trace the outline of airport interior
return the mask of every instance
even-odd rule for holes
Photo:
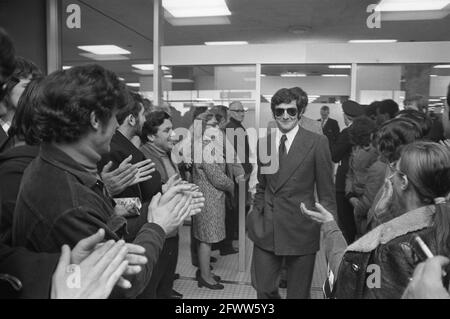
[[[146,255],[154,245],[165,263],[146,256],[154,271],[145,291],[155,289],[150,298],[189,299],[330,298],[397,298],[414,295],[420,280],[413,278],[414,267],[432,257],[402,257],[394,270],[381,267],[381,289],[377,277],[370,283],[379,268],[360,270],[354,255],[361,252],[375,265],[386,247],[398,241],[412,242],[413,233],[423,238],[432,256],[450,254],[450,218],[442,216],[449,224],[436,226],[436,218],[430,225],[393,233],[390,228],[406,228],[410,219],[402,224],[401,212],[431,209],[437,217],[445,209],[448,192],[441,194],[414,172],[414,160],[420,170],[420,156],[429,148],[436,154],[449,145],[448,97],[450,85],[450,0],[86,0],[0,0],[0,26],[11,39],[17,56],[31,62],[40,72],[42,88],[42,111],[36,111],[36,127],[43,127],[40,154],[24,172],[30,179],[38,168],[49,169],[43,153],[47,143],[71,147],[62,124],[48,124],[53,117],[67,116],[56,123],[67,123],[75,107],[49,109],[53,102],[69,103],[70,93],[59,99],[51,89],[60,87],[62,82],[84,83],[81,72],[90,72],[86,65],[99,65],[100,69],[83,77],[93,77],[91,86],[101,90],[103,72],[113,72],[104,92],[113,92],[110,85],[118,85],[145,109],[146,121],[131,140],[136,151],[155,162],[159,176],[162,198],[184,183],[202,191],[204,198],[197,214],[186,215],[174,231],[160,234],[165,228],[148,220],[156,240],[146,246]],[[207,127],[234,124],[245,129],[245,174],[229,173],[229,164],[183,164],[190,173],[185,176],[167,153],[155,146],[162,123],[170,123],[170,133],[191,132],[195,118]],[[39,215],[46,207],[36,194],[45,192],[38,187],[58,190],[55,174],[40,183],[35,180],[21,184],[10,225],[11,241],[5,244],[11,249],[22,246],[36,253],[59,253],[63,243],[73,249],[78,240],[93,234],[97,230],[81,231],[76,241],[64,242],[63,229],[44,230],[25,214]],[[361,226],[357,212],[371,183],[369,177],[378,178],[377,186],[364,214],[378,213],[389,180],[391,189],[390,205],[398,205],[393,219],[385,217],[367,229]],[[262,175],[259,140],[282,135],[288,142],[277,140],[280,168],[279,174]],[[424,135],[407,143],[407,128],[388,128],[398,124],[397,113],[412,119],[401,125],[413,125]],[[130,196],[141,215],[155,207],[141,186],[142,198]],[[10,184],[1,172],[8,164],[0,152],[0,197],[6,197]],[[70,88],[73,99],[88,100],[93,91]],[[298,121],[300,129],[294,140],[281,127]],[[47,292],[25,295],[29,298],[57,297],[47,281]],[[25,290],[27,283],[46,286],[44,280],[19,278],[15,278]],[[358,284],[355,273],[368,286],[351,295],[349,286]],[[80,136],[85,139],[95,127],[92,110],[90,121]],[[177,196],[179,202],[196,206],[193,194]],[[129,112],[123,121],[133,128],[140,119]],[[106,160],[93,175],[103,185]],[[427,140],[424,126],[428,123],[439,132]],[[443,170],[430,173],[439,176],[447,174],[444,157],[429,170],[445,164]],[[388,142],[392,144],[391,158],[382,164],[380,158],[385,154]],[[338,266],[333,266],[336,244],[342,244]],[[10,128],[12,118],[2,118],[0,99],[0,123]],[[173,187],[172,173],[181,175],[183,182]],[[11,280],[5,265],[0,261],[0,287],[3,273]],[[379,160],[383,166],[374,177],[370,171]],[[107,228],[105,240],[126,238],[112,234]],[[327,122],[336,122],[337,132],[325,127]],[[209,174],[208,165],[214,165],[215,182]],[[73,115],[72,130],[82,119]],[[146,142],[156,159],[144,152]],[[13,289],[13,296],[24,297],[20,289]],[[67,196],[54,193],[55,203]],[[114,167],[122,167],[122,159],[136,153],[127,153]],[[416,156],[411,163],[407,161],[407,152]],[[123,125],[117,116],[118,132],[122,132]],[[42,206],[36,209],[30,204],[33,199]],[[169,293],[163,294],[163,285],[169,285]],[[412,206],[413,198],[424,205]],[[287,164],[293,167],[289,172],[282,170]],[[215,213],[205,219],[208,209]],[[112,193],[106,184],[106,197]],[[22,229],[27,225],[41,229]],[[76,223],[66,229],[75,231]],[[141,166],[132,162],[140,173]],[[301,121],[310,121],[311,128]],[[367,135],[368,141],[359,143]],[[444,189],[445,183],[436,181]]]

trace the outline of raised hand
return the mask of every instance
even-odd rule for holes
[[[76,246],[72,249],[70,257],[70,263],[73,264],[79,265],[97,249],[105,244],[101,242],[104,240],[105,232],[103,229],[99,229],[96,233],[90,236],[79,241]],[[129,264],[125,271],[125,275],[133,275],[139,273],[141,270],[141,266],[147,264],[147,257],[142,256],[145,252],[145,248],[137,245],[131,244],[126,244],[128,251],[126,258],[129,262]],[[129,284],[125,279],[121,278],[118,282],[118,286],[123,288],[127,288]]]
[[[132,155],[128,156],[115,170],[111,171],[111,168],[113,164],[111,161],[106,164],[100,174],[107,190],[110,195],[113,196],[119,194],[124,191],[127,187],[131,186],[135,179],[138,172],[138,168],[129,163],[132,159]]]
[[[51,299],[104,299],[109,296],[113,288],[127,269],[128,263],[126,259],[128,249],[124,241],[115,242],[111,240],[95,249],[92,253],[79,264],[75,265],[70,263],[71,257],[71,252],[69,246],[65,245],[62,248],[62,253],[56,270],[52,278]],[[125,280],[127,289],[131,287],[131,283]]]
[[[318,211],[311,210],[307,209],[304,203],[301,203],[300,207],[303,214],[315,221],[322,224],[334,220],[334,216],[319,203],[316,203],[315,206],[316,207]]]
[[[176,175],[171,176],[166,183],[162,185],[162,191],[164,195],[171,187],[172,187],[180,184],[184,182],[178,174],[174,174]]]
[[[166,234],[170,233],[180,226],[186,217],[192,216],[200,212],[203,206],[203,202],[197,198],[195,204],[191,195],[186,195],[174,192],[176,193],[167,201],[162,203],[162,197],[160,193],[154,196],[149,206],[148,213],[148,221],[158,224],[162,227]]]
[[[442,280],[442,270],[449,262],[448,258],[440,256],[437,256],[426,260],[426,262],[417,265],[412,278],[402,297],[404,299],[450,299],[450,293],[444,288]]]
[[[152,178],[152,174],[155,170],[155,165],[150,158],[145,160],[138,163],[134,164],[135,168],[137,168],[138,171],[135,178],[131,184],[132,185],[134,185],[148,180]]]

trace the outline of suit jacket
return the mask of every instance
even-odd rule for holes
[[[309,118],[305,116],[302,116],[300,119],[299,123],[300,127],[317,134],[321,135],[323,134],[321,126],[318,122],[313,119]]]
[[[349,162],[352,150],[352,145],[350,141],[349,132],[348,133],[349,128],[347,127],[339,133],[336,143],[330,143],[331,153],[333,162],[338,163],[340,162],[336,175],[336,191],[341,192],[345,192],[345,185],[346,177],[349,167]]]
[[[300,203],[304,202],[307,207],[312,208],[315,202],[314,185],[316,185],[318,198],[322,205],[335,214],[336,210],[335,191],[333,181],[333,171],[331,158],[327,140],[325,136],[310,132],[300,127],[298,132],[292,143],[284,166],[274,173],[267,169],[273,164],[271,158],[278,162],[278,150],[270,151],[260,151],[262,145],[267,145],[267,150],[271,150],[275,137],[268,136],[258,141],[258,180],[253,209],[247,218],[248,232],[250,238],[256,245],[262,249],[273,252],[277,255],[303,255],[316,253],[319,249],[320,235],[320,225],[300,213]]]
[[[328,138],[330,145],[336,142],[340,131],[339,125],[337,121],[329,117],[323,128],[322,129],[324,135]],[[322,119],[317,120],[321,123]]]

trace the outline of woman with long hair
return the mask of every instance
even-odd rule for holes
[[[407,212],[374,229],[348,247],[334,220],[333,215],[317,203],[315,211],[301,204],[301,211],[311,218],[321,223],[324,234],[324,248],[331,269],[336,277],[333,292],[334,298],[400,298],[408,284],[416,265],[427,258],[415,243],[418,235],[435,255],[450,256],[450,207],[447,200],[450,190],[450,152],[446,146],[430,142],[417,142],[404,147],[400,160],[390,165],[391,173],[387,180],[391,183],[393,193],[397,194],[400,207]]]

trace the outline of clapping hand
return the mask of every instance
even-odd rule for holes
[[[138,168],[130,164],[132,157],[131,155],[125,159],[115,170],[111,171],[111,168],[113,164],[111,161],[106,164],[103,169],[100,175],[102,179],[109,194],[112,196],[119,194],[132,184],[135,179],[138,172]]]
[[[71,250],[66,244],[62,248],[62,253],[56,270],[52,278],[51,299],[104,299],[109,296],[113,288],[125,272],[128,266],[128,262],[126,259],[128,249],[123,240],[116,242],[110,240],[103,245],[97,248],[90,254],[78,265],[71,264]],[[127,288],[132,285],[128,282]]]

